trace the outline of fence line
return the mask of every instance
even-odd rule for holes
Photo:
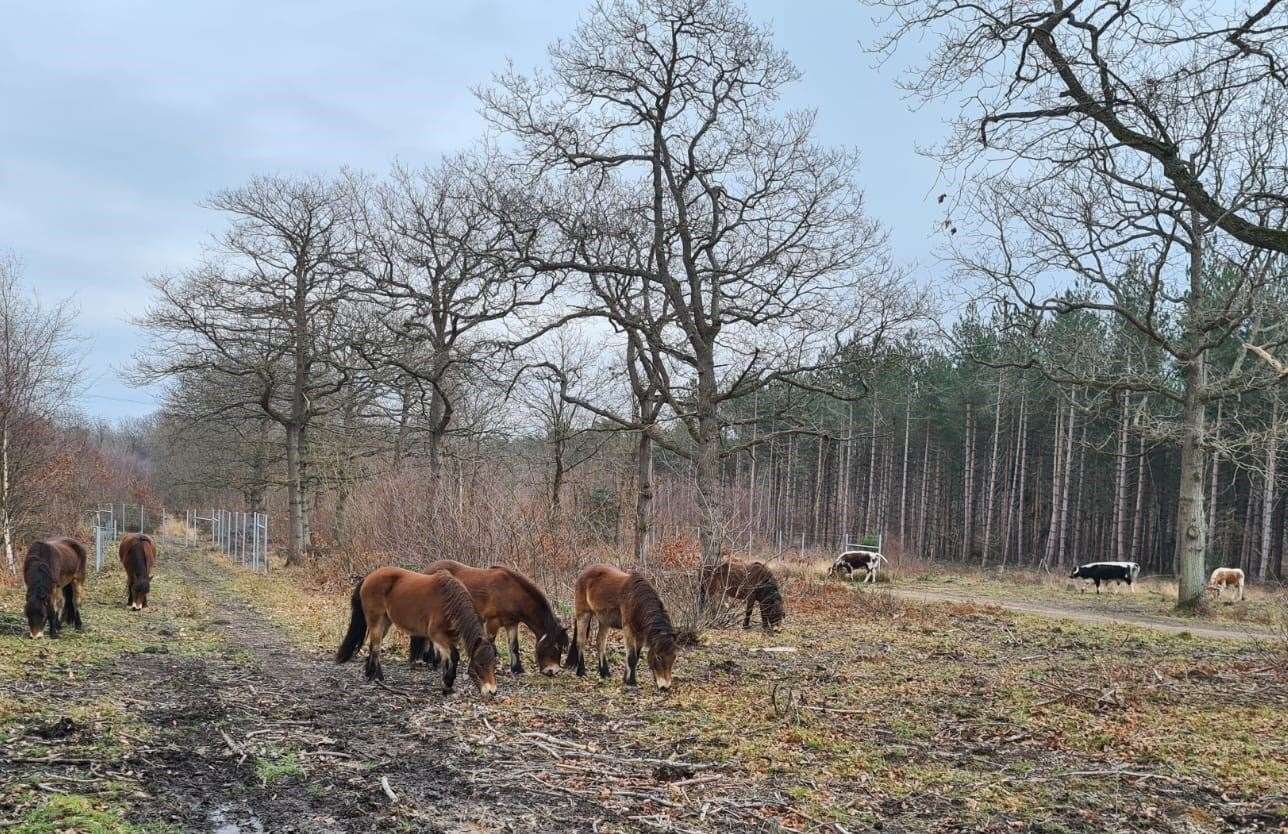
[[[201,525],[207,525],[210,542],[239,564],[267,573],[269,569],[269,518],[268,514],[212,508],[207,515],[201,515],[202,511],[194,510],[187,511],[185,518],[189,544],[195,544],[198,537],[202,535]]]

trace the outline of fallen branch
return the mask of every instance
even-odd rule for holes
[[[389,781],[388,776],[382,776],[380,779],[380,784],[383,791],[392,803],[399,803],[399,798],[393,790]]]

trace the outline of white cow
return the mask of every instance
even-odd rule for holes
[[[1236,599],[1240,601],[1244,600],[1245,574],[1240,568],[1216,568],[1211,575],[1206,589],[1210,592],[1214,592],[1219,600],[1225,587],[1233,588],[1237,593]]]

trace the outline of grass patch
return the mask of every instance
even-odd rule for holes
[[[303,776],[305,771],[300,760],[294,753],[287,751],[268,751],[263,755],[256,756],[255,767],[256,776],[263,786],[267,787],[281,780]]]
[[[13,828],[9,829],[10,834],[93,834],[140,834],[143,830],[127,822],[119,810],[102,806],[90,798],[72,794],[54,796],[19,820]]]
[[[1020,825],[1077,832],[1135,814],[1141,794],[1169,813],[1211,815],[1202,791],[1175,794],[1174,779],[1246,802],[1256,802],[1285,781],[1284,764],[1266,746],[1288,734],[1283,695],[1255,646],[1027,616],[982,603],[912,604],[886,593],[794,573],[787,582],[789,621],[776,635],[738,628],[707,631],[699,645],[681,650],[673,693],[659,696],[642,664],[638,690],[622,687],[620,637],[613,635],[612,677],[537,676],[501,677],[499,699],[486,710],[489,735],[509,739],[540,732],[625,758],[674,758],[720,765],[734,775],[702,787],[703,793],[779,797],[800,813],[784,813],[767,803],[761,815],[803,830],[823,819],[856,830],[915,808],[970,826]],[[347,622],[349,588],[329,588],[304,574],[281,570],[266,578],[230,566],[228,584],[310,650],[333,651]],[[1125,785],[1118,777],[1055,777],[1064,772],[1112,773],[1116,769],[1156,774],[1158,778]],[[396,684],[433,700],[433,674],[423,669]],[[390,649],[406,643],[396,636],[385,641]],[[400,666],[386,664],[389,674],[406,675]],[[531,658],[531,637],[524,635],[524,652]],[[454,716],[464,731],[471,719]]]
[[[1288,590],[1276,585],[1247,586],[1245,601],[1235,601],[1228,592],[1223,598],[1205,598],[1191,610],[1178,611],[1175,583],[1167,579],[1149,578],[1136,582],[1136,592],[1103,590],[1099,595],[1086,588],[1084,583],[1057,575],[1026,571],[949,571],[941,569],[927,572],[899,583],[902,588],[964,594],[983,599],[1057,605],[1092,612],[1203,620],[1228,625],[1244,624],[1275,627],[1284,620],[1288,607]]]

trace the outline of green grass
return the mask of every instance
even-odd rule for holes
[[[82,607],[83,633],[66,626],[58,638],[30,639],[23,611],[25,592],[21,587],[0,586],[0,762],[5,755],[36,758],[62,754],[111,762],[150,742],[154,729],[138,718],[136,708],[110,692],[102,693],[96,685],[109,665],[130,664],[132,655],[157,652],[193,658],[216,652],[221,642],[209,624],[211,613],[204,597],[196,589],[168,578],[162,553],[162,567],[155,578],[148,610],[133,612],[125,606],[124,575],[113,559],[100,574],[90,573]],[[34,783],[44,781],[57,789],[68,785],[54,776],[42,776],[38,767],[23,781],[0,779],[0,816],[18,832],[132,832],[141,830],[124,821],[136,783],[114,779],[99,779],[92,790],[76,785],[85,795],[50,796]]]
[[[143,830],[127,822],[119,809],[104,806],[89,797],[70,794],[53,796],[30,812],[8,831],[12,834],[140,834]]]
[[[273,750],[255,758],[255,772],[262,785],[266,787],[278,781],[294,777],[302,777],[305,772],[302,764],[296,754],[288,751],[279,751]]]

